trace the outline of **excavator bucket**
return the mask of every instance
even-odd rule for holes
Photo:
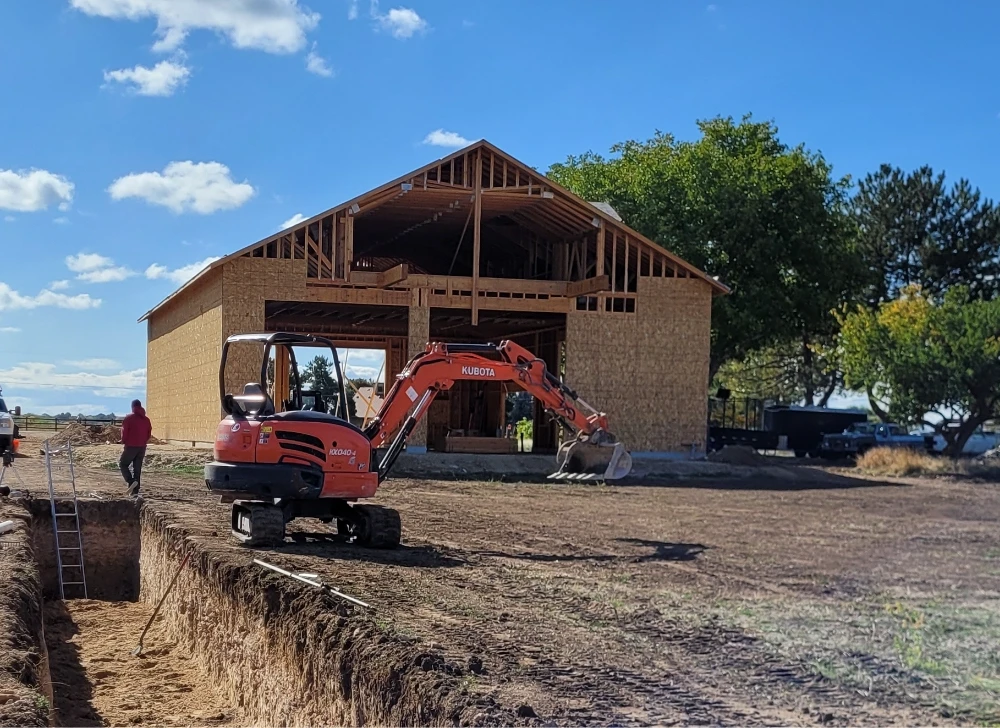
[[[617,480],[628,475],[632,468],[632,457],[620,442],[615,441],[608,435],[599,431],[590,436],[583,435],[575,439],[564,442],[560,447],[556,456],[558,470],[547,477],[556,480]]]

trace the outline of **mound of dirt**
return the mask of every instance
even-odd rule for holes
[[[67,444],[71,444],[76,447],[89,445],[119,443],[121,438],[121,427],[113,424],[103,425],[86,425],[74,422],[48,439],[51,445],[55,447],[60,447]]]
[[[118,444],[121,440],[121,427],[115,424],[99,425],[86,425],[78,422],[74,422],[47,439],[55,449],[70,443],[75,447],[110,444]],[[163,444],[161,440],[151,436],[149,445],[158,445]]]
[[[766,462],[765,458],[758,453],[752,448],[748,446],[725,446],[720,450],[711,452],[707,455],[707,459],[711,461],[733,465],[738,465],[751,466],[762,465]]]

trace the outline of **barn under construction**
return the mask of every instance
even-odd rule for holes
[[[712,296],[727,291],[723,285],[623,224],[611,208],[582,200],[483,140],[216,261],[142,317],[148,327],[148,408],[157,438],[178,442],[211,443],[220,415],[218,368],[223,340],[234,332],[285,331],[323,335],[341,347],[384,350],[386,380],[390,382],[409,358],[432,340],[484,342],[511,338],[540,356],[592,405],[608,413],[616,435],[635,453],[698,453],[705,448]],[[438,397],[409,441],[410,451],[506,452],[513,446],[505,437],[505,384],[462,381]],[[557,432],[535,408],[534,450],[555,450]],[[259,359],[229,359],[234,388],[259,377]]]

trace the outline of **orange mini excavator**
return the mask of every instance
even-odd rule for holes
[[[232,502],[232,532],[247,546],[273,546],[284,542],[286,523],[297,517],[312,517],[330,523],[336,520],[339,533],[358,544],[379,548],[394,548],[400,543],[400,517],[394,509],[355,502],[371,497],[390,471],[411,432],[436,395],[462,380],[508,382],[519,386],[540,401],[548,414],[578,434],[558,447],[557,470],[550,478],[613,480],[626,476],[631,471],[631,456],[608,431],[606,415],[593,409],[547,369],[544,362],[516,343],[482,344],[431,343],[406,364],[373,420],[363,429],[349,422],[344,381],[335,345],[325,338],[287,333],[233,335],[224,343],[220,368],[220,393],[225,417],[217,428],[213,462],[205,466],[206,485],[226,502]],[[321,347],[329,350],[337,380],[336,413],[328,413],[324,405],[303,409],[303,394],[293,347]],[[226,363],[232,345],[250,345],[263,351],[259,381],[246,384],[239,395],[226,393]],[[272,348],[287,377],[278,408],[268,390]]]

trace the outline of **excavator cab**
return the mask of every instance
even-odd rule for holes
[[[265,417],[284,411],[318,410],[316,406],[321,404],[323,413],[327,411],[323,392],[302,389],[302,383],[294,348],[307,347],[323,349],[329,352],[334,371],[336,410],[333,414],[345,420],[349,420],[344,380],[336,348],[330,340],[315,336],[286,333],[254,333],[230,336],[223,344],[219,376],[220,394],[223,411],[227,414],[248,417]],[[246,383],[238,394],[227,393],[227,365],[231,345],[262,345],[259,381]]]

